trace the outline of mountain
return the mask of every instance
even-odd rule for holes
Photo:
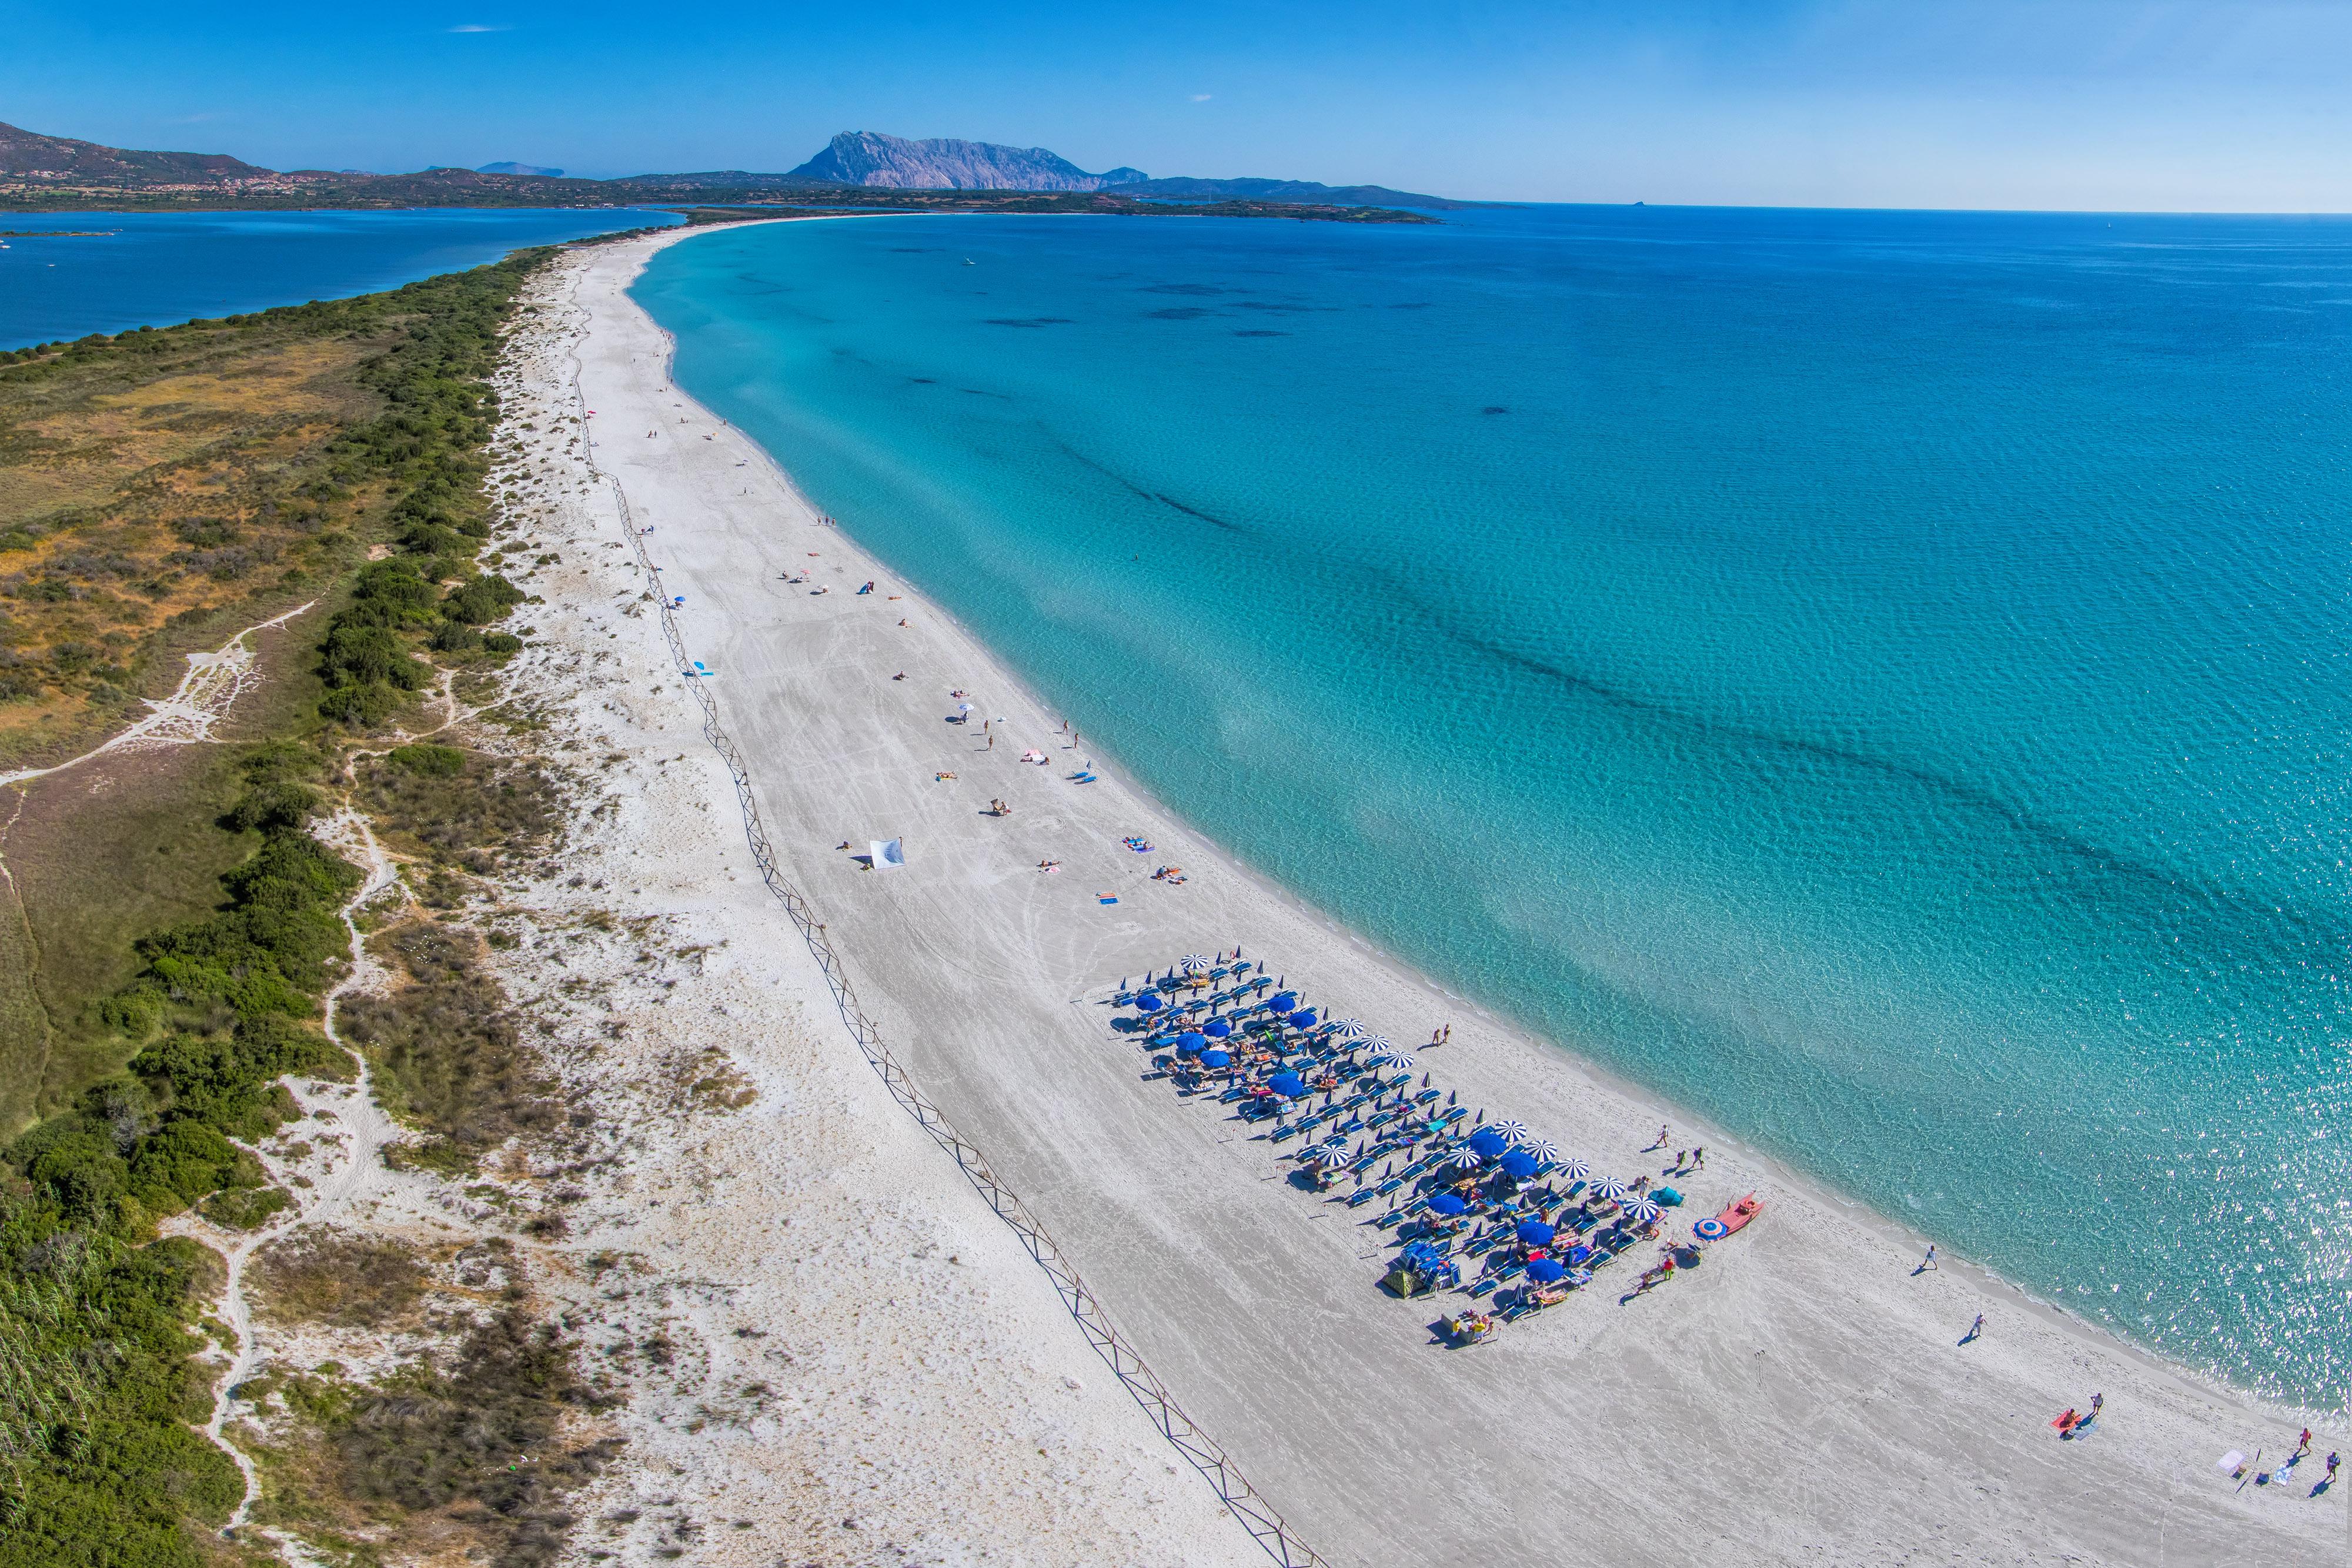
[[[948,189],[1090,192],[1149,180],[1141,171],[1124,167],[1093,175],[1044,148],[1025,149],[952,139],[912,141],[874,132],[845,132],[835,136],[823,152],[791,172],[785,178],[843,184],[905,189]]]
[[[1398,206],[1445,210],[1464,208],[1479,204],[1373,185],[1328,186],[1318,183],[1257,178],[1213,179],[1170,177],[1104,187],[1112,193],[1145,200],[1214,201],[1236,199],[1355,206]]]
[[[538,166],[509,161],[500,161],[478,166],[473,172],[480,173],[519,176],[532,176],[559,178],[563,176],[564,171],[561,168]]]
[[[165,185],[215,185],[273,178],[272,172],[224,154],[127,151],[83,141],[47,136],[0,122],[0,178],[33,179],[91,184]]]

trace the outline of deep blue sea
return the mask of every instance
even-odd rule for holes
[[[2169,1356],[2273,1395],[2333,1406],[2352,1375],[2348,762],[2352,762],[2352,221],[1546,207],[1460,214],[1425,229],[1241,221],[912,216],[719,232],[661,253],[638,295],[679,338],[681,383],[762,440],[820,505],[974,629],[1164,800],[1229,848],[1425,969],[2004,1275]]]
[[[376,291],[499,259],[515,248],[683,221],[673,214],[629,210],[435,210],[365,212],[0,213],[0,231],[109,231],[69,237],[0,237],[0,350]]]

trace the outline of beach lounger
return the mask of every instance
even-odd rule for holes
[[[1419,1104],[1430,1103],[1441,1097],[1441,1092],[1433,1087],[1422,1092],[1414,1097],[1414,1103]]]
[[[1404,1184],[1404,1178],[1401,1177],[1386,1178],[1376,1189],[1377,1193],[1381,1196],[1388,1196],[1399,1190]]]
[[[1499,1281],[1494,1278],[1486,1278],[1471,1286],[1468,1292],[1473,1298],[1481,1298],[1495,1291]]]
[[[1346,1199],[1346,1206],[1351,1208],[1371,1200],[1376,1195],[1375,1189],[1368,1187],[1358,1190]]]

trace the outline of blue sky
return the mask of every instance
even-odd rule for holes
[[[511,158],[593,175],[717,168],[789,169],[845,128],[1045,145],[1091,169],[1129,162],[1156,174],[1275,174],[1502,199],[1759,204],[2243,211],[2352,211],[2352,4],[2181,0],[1845,0],[1842,3],[1341,3],[1097,6],[969,4],[625,5],[456,0],[445,5],[36,5],[0,0],[0,121],[122,145],[226,152],[267,165],[404,169]]]

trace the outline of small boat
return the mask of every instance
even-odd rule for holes
[[[977,265],[971,259],[967,257],[962,259],[961,265],[970,267]]]
[[[1752,1193],[1719,1212],[1715,1218],[1726,1236],[1740,1230],[1759,1212],[1762,1205],[1756,1193]]]

